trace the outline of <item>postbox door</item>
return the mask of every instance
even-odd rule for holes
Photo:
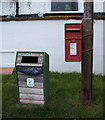
[[[80,62],[81,60],[81,44],[80,40],[76,40],[72,41],[73,40],[67,40],[65,44],[66,44],[65,51],[65,61],[68,62]]]

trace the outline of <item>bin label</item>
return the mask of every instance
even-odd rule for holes
[[[34,87],[34,79],[32,78],[27,78],[27,86],[30,87]]]

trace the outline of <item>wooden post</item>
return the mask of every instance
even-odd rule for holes
[[[85,0],[84,3],[84,17],[82,21],[82,34],[83,38],[82,39],[82,61],[81,65],[82,71],[81,69],[82,75],[81,90],[80,97],[83,104],[90,104],[90,103],[92,96],[92,76],[93,70],[92,72],[93,64],[93,4],[92,0],[90,1],[92,2],[87,2],[88,0],[87,1]]]

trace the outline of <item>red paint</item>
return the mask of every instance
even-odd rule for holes
[[[65,61],[68,62],[80,62],[81,60],[81,47],[82,33],[81,23],[66,23],[65,26]],[[76,47],[75,51],[76,49],[76,54],[75,55],[71,55],[71,51],[72,49],[70,47],[70,43],[76,43]]]

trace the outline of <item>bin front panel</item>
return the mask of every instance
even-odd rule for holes
[[[36,104],[40,103],[41,104],[43,103],[44,105],[44,92],[43,87],[44,89],[43,82],[43,74],[37,75],[36,76],[32,75],[27,75],[23,73],[19,72],[18,73],[18,79],[19,93],[19,99],[21,103],[28,103],[29,100],[29,103],[34,104],[32,103]],[[31,83],[33,79],[34,83],[31,84]],[[30,85],[32,86],[28,86],[28,84]],[[27,81],[28,80],[30,81]]]

